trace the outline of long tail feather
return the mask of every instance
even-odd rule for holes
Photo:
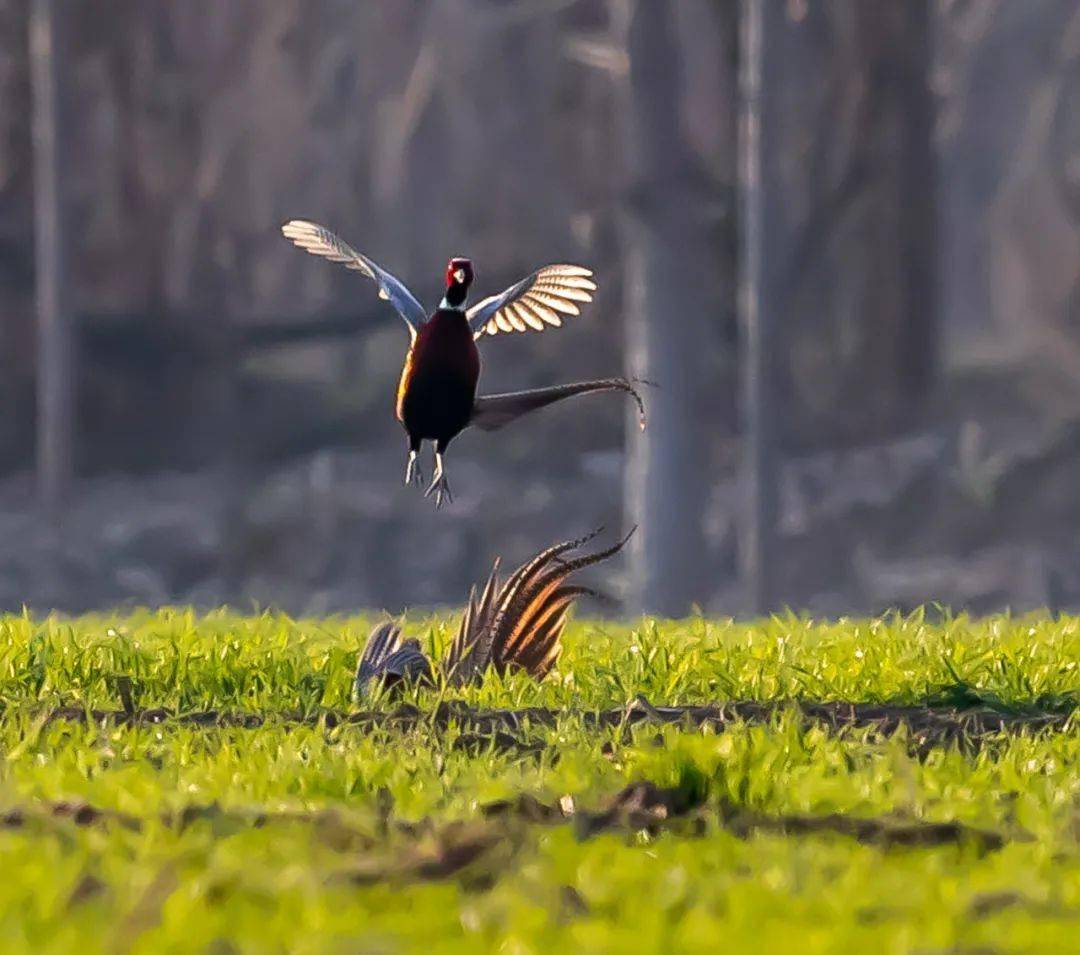
[[[499,595],[499,605],[503,605],[515,595],[524,581],[535,575],[554,560],[559,559],[565,553],[578,549],[593,540],[603,531],[602,527],[583,536],[558,543],[543,550],[519,567],[507,580]]]
[[[449,682],[456,685],[473,682],[487,666],[490,660],[490,643],[487,638],[490,633],[496,598],[500,588],[498,574],[500,562],[497,557],[478,601],[475,588],[471,591],[469,601],[455,637],[444,658],[443,669]]]
[[[495,620],[507,603],[513,600],[523,582],[568,551],[575,549],[590,541],[602,532],[602,527],[584,536],[555,544],[543,550],[522,565],[501,585],[498,579],[499,560],[497,558],[478,604],[473,592],[460,624],[458,632],[445,657],[443,667],[451,684],[462,685],[476,680],[492,662],[493,643],[496,633]]]
[[[523,564],[499,587],[495,582],[495,571],[490,575],[480,605],[471,597],[456,638],[444,662],[444,667],[452,683],[461,684],[477,679],[490,666],[503,673],[509,669],[521,669],[540,680],[553,667],[561,653],[561,637],[569,609],[578,596],[593,593],[588,588],[567,585],[565,581],[575,571],[609,558],[622,549],[629,537],[599,552],[568,560],[561,556],[579,547],[596,536],[595,532],[585,537],[561,543],[546,549]]]
[[[476,397],[469,424],[489,432],[497,430],[524,415],[562,400],[584,394],[607,391],[622,391],[630,395],[637,405],[639,413],[639,424],[643,431],[646,423],[646,415],[643,401],[640,394],[627,378],[616,377],[502,394]]]
[[[558,588],[576,571],[608,559],[620,552],[637,528],[633,528],[624,538],[608,548],[595,553],[560,562],[551,570],[550,565],[538,567],[528,580],[523,583],[516,593],[507,595],[507,599],[501,603],[499,612],[493,623],[494,634],[493,645],[496,654],[494,662],[505,664],[515,662],[503,656],[507,647],[517,644],[534,609],[555,598]]]

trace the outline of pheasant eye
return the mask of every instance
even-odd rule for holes
[[[464,282],[466,274],[464,268],[459,268],[454,271],[453,275],[454,281],[460,284]]]

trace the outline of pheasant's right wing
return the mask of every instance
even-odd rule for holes
[[[305,220],[291,220],[282,226],[282,233],[299,247],[312,254],[343,264],[347,268],[358,271],[375,281],[379,290],[379,297],[390,302],[401,317],[409,326],[413,338],[427,319],[425,310],[404,284],[369,258],[358,252],[324,226]]]
[[[389,621],[375,628],[370,636],[359,661],[354,682],[354,694],[359,698],[365,693],[369,684],[376,682],[387,688],[403,682],[415,682],[430,678],[432,668],[416,639],[402,639],[401,628]]]

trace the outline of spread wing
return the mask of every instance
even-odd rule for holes
[[[359,662],[354,680],[354,695],[358,698],[363,697],[370,684],[377,683],[388,689],[402,683],[415,682],[430,678],[431,667],[417,640],[402,638],[400,627],[388,622],[375,628],[370,635]]]
[[[334,233],[323,226],[304,220],[291,220],[282,226],[282,233],[297,246],[312,254],[343,264],[347,268],[358,271],[375,281],[378,285],[379,297],[390,302],[401,317],[409,326],[413,338],[427,319],[426,312],[405,285],[370,259],[355,250]]]
[[[547,265],[499,294],[486,298],[468,309],[467,316],[476,338],[484,334],[491,335],[514,332],[541,331],[548,327],[561,327],[563,315],[575,316],[581,313],[577,303],[589,303],[597,287],[591,278],[592,272],[580,265]]]

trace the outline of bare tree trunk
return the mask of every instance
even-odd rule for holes
[[[923,424],[933,383],[936,349],[934,187],[932,144],[933,102],[929,88],[930,0],[883,4],[842,0],[831,3],[765,3],[765,91],[780,89],[769,109],[775,111],[774,131],[764,146],[766,194],[777,198],[775,232],[766,241],[784,259],[773,276],[780,286],[775,303],[783,323],[783,346],[778,362],[778,387],[784,399],[781,441],[791,451],[881,440]]]
[[[628,70],[622,88],[621,116],[628,186],[621,217],[625,252],[625,312],[628,374],[657,383],[648,395],[649,423],[647,431],[631,439],[626,479],[626,498],[630,521],[640,525],[631,550],[631,589],[644,611],[674,616],[684,614],[706,596],[703,518],[706,493],[708,424],[695,413],[694,386],[704,378],[700,332],[714,317],[707,292],[707,278],[715,269],[709,261],[709,231],[694,165],[680,125],[680,52],[674,32],[674,5],[646,0],[617,0],[612,5],[613,21],[628,56]]]
[[[72,474],[73,347],[68,282],[64,206],[60,164],[64,155],[61,75],[63,56],[62,12],[55,7],[54,0],[33,0],[29,16],[32,93],[35,191],[35,239],[38,331],[37,354],[37,464],[40,502],[56,520],[67,494]]]
[[[934,271],[933,104],[928,90],[930,26],[927,0],[874,6],[850,0],[833,4],[799,5],[762,0],[743,0],[740,226],[740,312],[743,341],[744,469],[746,500],[740,558],[750,608],[759,614],[772,610],[783,596],[778,567],[783,557],[774,543],[778,518],[777,487],[782,449],[831,445],[881,438],[918,424],[934,379],[936,334]]]
[[[774,68],[777,16],[783,26],[782,8],[769,0],[743,0],[740,52],[739,305],[742,340],[743,417],[743,477],[746,500],[740,544],[740,560],[748,610],[761,615],[773,608],[774,542],[777,518],[778,474],[775,325],[777,305],[779,237],[777,209],[776,156],[777,112],[774,105],[779,88]]]

